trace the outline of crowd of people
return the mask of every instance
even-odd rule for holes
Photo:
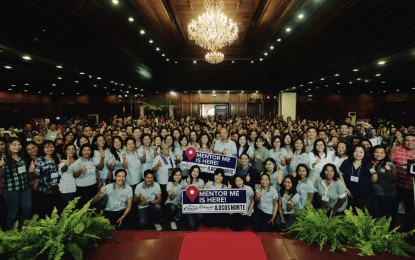
[[[103,209],[104,215],[118,228],[148,228],[153,225],[156,230],[163,230],[163,223],[169,223],[170,229],[175,230],[178,222],[195,231],[201,223],[207,226],[230,227],[237,232],[250,226],[256,231],[284,230],[295,222],[294,212],[305,208],[308,203],[315,207],[324,209],[329,216],[340,214],[348,207],[367,209],[373,217],[390,217],[405,230],[415,228],[414,193],[414,176],[410,171],[415,159],[415,124],[398,125],[388,124],[380,125],[370,124],[370,120],[359,120],[353,125],[349,116],[337,123],[332,120],[304,120],[279,117],[215,117],[187,116],[177,120],[151,116],[134,120],[130,117],[120,118],[115,116],[108,121],[95,126],[84,120],[70,120],[64,123],[43,119],[36,119],[26,124],[22,130],[11,129],[0,136],[1,218],[2,229],[11,229],[18,220],[19,225],[36,214],[43,218],[51,213],[54,208],[61,210],[75,197],[80,197],[78,208],[91,201],[91,206]],[[247,197],[247,211],[243,213],[223,214],[181,214],[182,191],[189,185],[195,185],[200,189],[245,189]],[[223,169],[217,168],[213,174],[203,172],[197,164],[188,169],[182,164],[183,150],[192,145],[199,152],[219,154],[238,158],[236,174],[230,177],[225,175]]]

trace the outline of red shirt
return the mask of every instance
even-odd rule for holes
[[[406,150],[403,146],[396,147],[396,151],[391,153],[391,157],[393,162],[396,166],[397,170],[397,180],[396,185],[406,189],[413,189],[413,184],[414,178],[415,177],[410,174],[407,173],[407,166],[403,166],[408,162],[409,159],[415,160],[415,151],[410,151]]]

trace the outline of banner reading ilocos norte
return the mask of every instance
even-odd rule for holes
[[[247,211],[246,190],[242,189],[214,189],[200,190],[194,185],[189,185],[186,190],[182,191],[182,213],[186,214],[199,213],[243,213]]]
[[[181,162],[181,167],[184,169],[190,169],[194,165],[198,165],[201,169],[202,172],[209,173],[213,174],[216,168],[222,168],[224,171],[226,176],[233,176],[236,172],[237,158],[235,157],[215,154],[211,153],[197,152],[194,147],[190,146],[184,150],[182,155],[183,159]]]

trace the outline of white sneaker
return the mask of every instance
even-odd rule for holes
[[[175,221],[171,221],[173,222],[170,222],[170,226],[172,230],[177,230],[177,226]]]
[[[161,231],[162,230],[162,226],[159,224],[154,224],[154,225],[156,229],[156,231]]]

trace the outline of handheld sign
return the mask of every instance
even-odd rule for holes
[[[189,185],[186,190],[182,191],[182,213],[186,214],[203,213],[242,213],[247,212],[247,205],[246,190],[242,189],[215,189],[199,190],[195,185]]]
[[[209,173],[213,174],[216,168],[222,168],[224,171],[226,176],[232,176],[236,173],[237,159],[236,157],[230,156],[220,155],[211,153],[197,152],[194,147],[190,146],[183,150],[181,165],[182,169],[188,170],[194,165],[198,165],[202,172]]]

